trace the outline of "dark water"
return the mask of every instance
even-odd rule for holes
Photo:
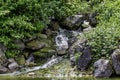
[[[91,78],[88,77],[86,78],[36,78],[28,77],[30,78],[26,77],[11,77],[5,76],[7,77],[1,77],[0,75],[0,80],[120,80],[120,78],[101,78],[99,79],[89,77]]]

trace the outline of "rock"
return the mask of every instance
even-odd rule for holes
[[[112,60],[112,63],[115,71],[117,75],[120,75],[120,49],[116,49],[111,56]]]
[[[38,75],[36,73],[32,72],[31,72],[27,74],[27,77],[36,77]]]
[[[89,65],[92,59],[91,54],[91,50],[90,46],[86,46],[82,52],[82,55],[78,58],[77,67],[77,68],[81,70],[85,70]]]
[[[14,42],[16,45],[18,50],[23,50],[25,48],[25,44],[19,39],[15,39],[17,40],[14,40]]]
[[[7,58],[6,59],[5,53],[1,51],[1,48],[0,51],[0,64],[4,64],[5,63]]]
[[[69,46],[73,46],[71,45],[77,41],[77,37],[73,36],[72,38],[68,39],[68,42]]]
[[[30,66],[34,65],[35,60],[33,54],[31,53],[26,61],[25,65]]]
[[[8,66],[9,70],[13,72],[14,71],[18,68],[19,68],[19,66],[17,62],[13,59],[9,59],[10,64]]]
[[[50,29],[54,31],[58,31],[58,30],[60,27],[59,23],[56,21],[51,21],[49,27]]]
[[[8,71],[8,69],[0,64],[0,74],[7,73]]]
[[[45,47],[46,43],[42,42],[38,40],[35,40],[31,41],[27,43],[26,42],[26,47],[32,50],[37,50],[42,48]]]
[[[96,17],[97,13],[95,11],[94,13],[90,13],[89,16],[89,21],[91,26],[94,27],[97,25],[97,21],[95,17]]]
[[[93,28],[89,27],[82,30],[84,31],[82,32],[87,33],[93,30]]]
[[[24,56],[23,55],[19,55],[15,57],[16,62],[20,65],[24,65],[26,61]]]
[[[84,48],[87,41],[86,37],[82,34],[80,34],[80,35],[72,45],[70,46],[69,51],[73,50],[77,52],[81,52]]]
[[[3,53],[5,53],[7,49],[7,47],[5,47],[1,42],[0,44],[0,48]]]
[[[100,59],[94,63],[94,69],[95,67],[94,72],[94,76],[97,77],[102,78],[106,77],[110,77],[113,72],[112,67],[112,66],[109,60],[101,59]]]
[[[75,15],[71,16],[67,18],[60,23],[61,26],[64,26],[62,28],[70,30],[75,30],[79,28],[80,28],[80,26],[83,22],[83,15]]]
[[[52,35],[53,33],[53,31],[49,29],[48,28],[45,32],[48,37]]]
[[[92,27],[88,24],[90,23],[86,21],[84,21],[82,25],[83,29],[84,28]]]
[[[76,61],[74,51],[75,50],[71,50],[70,52],[69,50],[70,56],[70,62],[72,67],[73,67],[77,64],[75,63]]]
[[[45,34],[38,33],[37,36],[38,37],[42,39],[47,39],[47,35]]]

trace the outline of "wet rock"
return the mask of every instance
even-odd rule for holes
[[[14,40],[14,42],[16,45],[18,50],[22,50],[26,47],[25,46],[24,42],[19,39],[15,39],[17,40]]]
[[[71,45],[77,41],[77,37],[73,37],[69,39],[68,42],[69,46],[73,46]]]
[[[94,68],[95,68],[94,72],[94,76],[97,77],[103,78],[104,77],[110,77],[113,71],[112,68],[112,66],[109,60],[101,59],[100,59],[94,63]]]
[[[38,40],[35,40],[31,41],[27,43],[26,42],[26,47],[32,50],[37,50],[42,48],[45,47],[46,44],[45,43]]]
[[[81,70],[85,70],[89,65],[92,59],[91,56],[91,50],[90,46],[86,46],[82,52],[82,55],[78,58],[77,67],[77,68]]]
[[[115,71],[117,75],[120,75],[120,49],[116,49],[111,56],[112,60],[112,63]]]
[[[67,18],[59,24],[64,27],[62,27],[62,28],[70,30],[75,30],[79,28],[80,28],[80,26],[83,22],[83,15],[75,15],[71,16]]]
[[[69,51],[70,55],[70,59],[71,67],[74,67],[76,64],[76,60],[74,50],[70,50],[72,51]]]
[[[19,68],[19,66],[17,62],[13,59],[9,59],[10,64],[8,66],[9,70],[13,72],[14,71],[18,68]]]
[[[0,74],[7,73],[8,71],[8,69],[0,64]]]

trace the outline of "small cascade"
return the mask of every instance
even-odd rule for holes
[[[22,68],[22,70],[20,71],[16,71],[12,73],[2,74],[0,74],[1,75],[6,76],[6,75],[10,76],[19,75],[27,73],[38,70],[43,69],[49,68],[49,67],[53,66],[53,65],[58,63],[63,60],[63,59],[62,55],[61,57],[57,57],[51,58],[52,59],[41,66],[31,67],[33,68]]]
[[[63,54],[67,51],[65,50],[68,49],[68,38],[65,34],[65,32],[64,34],[65,30],[60,28],[58,33],[55,39],[56,45],[57,46],[56,51],[57,49],[58,54]]]

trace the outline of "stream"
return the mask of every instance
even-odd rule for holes
[[[21,75],[21,74],[25,74],[25,73],[32,72],[32,71],[40,70],[40,69],[45,69],[45,68],[48,68],[57,63],[59,63],[60,61],[62,61],[63,57],[56,57],[51,59],[52,59],[41,66],[32,67],[32,68],[22,68],[23,69],[22,71],[16,71],[12,73],[7,73],[7,74],[0,74],[0,76],[15,76],[15,75]],[[25,70],[23,71],[23,70]]]

